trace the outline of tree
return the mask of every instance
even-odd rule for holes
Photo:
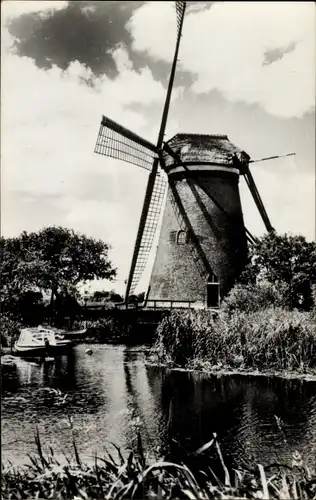
[[[135,294],[130,295],[128,299],[128,303],[137,305],[143,303],[145,299],[145,292],[141,292],[141,293],[135,295]]]
[[[43,290],[51,293],[51,305],[54,298],[77,296],[77,284],[96,279],[105,279],[112,280],[117,273],[108,258],[109,246],[102,241],[94,239],[65,228],[52,226],[35,233],[24,232],[17,238],[2,238],[2,277],[1,282],[2,300],[5,304],[19,298],[21,294],[30,291]]]
[[[108,291],[98,291],[98,290],[94,292],[93,297],[94,300],[99,301],[103,299],[109,300],[110,294],[110,292]]]
[[[92,298],[97,301],[99,301],[103,299],[106,301],[108,301],[116,303],[123,302],[123,297],[114,290],[108,291],[102,290],[104,291],[95,291],[93,294]]]
[[[287,285],[287,296],[288,304],[292,307],[308,310],[312,305],[312,288],[316,281],[316,246],[315,242],[308,242],[303,236],[279,235],[275,233],[271,233],[261,238],[256,246],[251,247],[249,263],[246,267],[241,277],[240,281],[244,283],[253,283],[262,281],[266,281],[271,283]]]
[[[114,291],[116,290],[111,290],[110,293],[110,300],[115,303],[119,303],[124,301],[124,300],[123,296],[122,296],[116,292]]]

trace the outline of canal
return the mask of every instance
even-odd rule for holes
[[[36,451],[34,436],[37,423],[45,450],[50,445],[58,457],[73,454],[72,431],[82,459],[90,461],[95,453],[102,454],[105,448],[110,449],[112,442],[124,449],[133,446],[138,429],[141,434],[145,450],[154,457],[163,455],[171,437],[182,450],[193,451],[211,439],[213,432],[217,433],[223,455],[229,466],[291,461],[292,453],[296,450],[309,460],[316,456],[316,383],[299,380],[289,380],[262,377],[218,376],[169,370],[146,364],[146,353],[142,350],[135,350],[122,346],[94,345],[77,345],[71,355],[59,357],[54,363],[41,365],[18,359],[16,369],[2,376],[2,461],[10,460],[17,465],[27,461],[27,455]],[[92,356],[86,353],[87,346],[92,349]]]

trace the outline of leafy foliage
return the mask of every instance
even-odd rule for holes
[[[315,283],[312,287],[312,294],[311,292],[313,304],[312,309],[312,314],[316,322],[316,285]]]
[[[19,237],[2,239],[2,278],[1,282],[2,302],[5,309],[11,311],[16,309],[23,294],[40,290],[49,292],[56,297],[65,296],[77,296],[77,285],[93,279],[113,279],[116,272],[108,258],[109,246],[102,241],[87,237],[72,230],[59,227],[48,227],[36,233],[29,233],[23,232]]]
[[[312,287],[316,282],[316,242],[309,242],[302,236],[279,235],[275,233],[271,233],[262,237],[257,245],[251,248],[250,261],[239,280],[243,283],[257,283],[264,280],[279,286],[279,284],[284,284],[288,285],[287,296],[287,302],[290,307],[306,310],[310,309],[312,305]]]
[[[145,298],[145,292],[142,292],[138,294],[133,294],[129,296],[128,301],[130,304],[134,304],[136,305],[144,302]]]
[[[114,303],[123,302],[123,297],[119,294],[114,291],[115,290],[108,291],[102,290],[104,291],[95,291],[93,294],[92,299],[96,301],[106,300],[114,302]]]
[[[86,336],[87,339],[92,338],[97,342],[103,342],[111,340],[112,341],[117,339],[123,342],[125,338],[128,339],[131,333],[132,327],[128,324],[118,318],[114,318],[109,316],[110,317],[105,317],[89,323],[88,322]]]
[[[310,470],[299,453],[294,451],[291,465],[274,464],[266,470],[261,464],[255,465],[250,469],[245,470],[241,468],[228,470],[215,433],[211,441],[189,455],[179,464],[164,459],[152,463],[144,452],[139,432],[132,448],[128,453],[123,453],[116,445],[117,457],[106,451],[103,457],[96,456],[93,464],[84,464],[79,453],[73,436],[74,457],[66,457],[67,464],[60,463],[51,449],[49,454],[44,453],[38,430],[35,436],[38,454],[30,457],[31,463],[23,467],[7,466],[2,468],[1,490],[3,499],[51,498],[62,499],[113,499],[151,498],[156,499],[166,498],[173,500],[182,498],[197,499],[237,499],[243,498],[298,499],[313,499],[315,491],[315,471]],[[220,472],[218,477],[209,466],[208,452],[212,447],[215,451]],[[185,461],[190,461],[190,468],[186,465]]]
[[[289,285],[283,282],[278,283],[278,286],[268,282],[262,282],[256,285],[252,284],[243,285],[241,284],[236,284],[225,298],[221,308],[224,313],[230,314],[234,312],[252,312],[262,310],[271,307],[279,307],[288,308],[289,306],[288,299]]]
[[[9,314],[1,314],[1,347],[11,347],[11,344],[18,338],[20,331],[21,323],[17,320],[16,320],[14,316]]]

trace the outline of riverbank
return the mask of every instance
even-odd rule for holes
[[[181,462],[172,462],[170,454],[155,461],[149,459],[146,451],[143,447],[140,433],[136,436],[133,449],[125,453],[116,446],[117,458],[105,451],[104,457],[95,456],[94,465],[88,465],[83,462],[73,438],[73,457],[67,457],[67,464],[62,464],[57,460],[52,449],[48,455],[44,453],[38,430],[35,435],[37,454],[28,458],[30,462],[24,466],[3,465],[1,487],[2,499],[51,498],[76,499],[81,498],[117,498],[124,499],[137,498],[176,499],[183,498],[196,499],[200,498],[207,499],[223,498],[228,499],[254,498],[269,499],[296,499],[300,498],[311,499],[315,498],[316,471],[308,468],[299,452],[293,452],[291,464],[274,463],[264,468],[260,463],[246,470],[241,467],[230,471],[227,467],[215,432],[212,439],[193,453],[183,455]],[[209,451],[214,451],[216,463],[210,461]]]
[[[137,320],[137,316],[133,316],[133,311],[127,311],[127,316],[124,309],[122,312],[116,310],[115,312],[112,311],[113,316],[107,316],[96,320],[82,321],[77,320],[72,330],[62,329],[47,323],[43,323],[42,326],[53,330],[57,333],[63,335],[65,339],[70,340],[75,344],[83,343],[88,344],[100,344],[117,345],[124,344],[131,347],[138,346],[143,344],[150,345],[154,344],[154,336],[158,321],[154,324],[140,323]],[[25,325],[9,317],[5,317],[1,327],[1,356],[13,353],[14,344],[19,337],[22,328],[26,328],[31,325]]]
[[[145,364],[149,366],[164,368],[173,371],[210,375],[215,375],[219,377],[226,376],[231,376],[267,378],[278,378],[288,380],[298,380],[316,382],[316,369],[309,372],[310,373],[290,372],[285,372],[273,370],[234,369],[231,369],[220,366],[210,366],[206,363],[199,363],[199,369],[193,366],[184,368],[171,363],[162,363],[157,361],[157,357],[152,354],[152,348],[149,352],[148,360]]]
[[[309,312],[301,312],[269,307],[263,310],[244,312],[238,312],[228,313],[222,310],[215,318],[207,311],[179,311],[165,317],[157,329],[157,339],[151,355],[150,362],[179,369],[196,370],[210,373],[229,374],[276,376],[287,378],[307,378],[316,376],[316,327],[314,314]]]
[[[170,312],[164,316],[155,333],[128,323],[125,317],[105,318],[87,324],[85,331],[76,337],[75,332],[63,332],[67,338],[71,338],[77,343],[118,345],[122,344],[131,347],[144,344],[153,346],[149,362],[167,367],[221,374],[293,378],[313,380],[316,375],[316,329],[315,312],[303,312],[271,307],[249,311],[229,310],[223,308],[215,315],[206,310],[181,310]],[[2,347],[1,354],[11,354],[10,347]]]

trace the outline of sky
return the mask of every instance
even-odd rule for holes
[[[22,230],[35,231],[50,225],[68,227],[111,244],[110,257],[118,272],[115,283],[108,285],[103,282],[92,285],[93,289],[113,288],[120,293],[124,292],[147,181],[148,172],[135,166],[93,154],[102,114],[156,143],[176,37],[176,19],[174,2],[110,1],[50,1],[6,0],[1,3],[2,24],[1,149],[1,234],[6,237],[18,235]],[[206,2],[187,2],[174,90],[166,132],[167,139],[179,132],[226,134],[232,142],[245,150],[253,159],[295,152],[295,156],[252,164],[252,172],[273,226],[280,233],[302,234],[309,240],[315,240],[315,4],[310,2]],[[266,231],[242,178],[240,188],[245,225],[254,235],[261,236]],[[157,240],[140,287],[146,290]]]

